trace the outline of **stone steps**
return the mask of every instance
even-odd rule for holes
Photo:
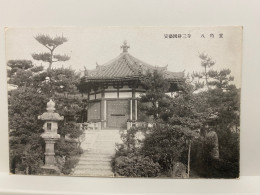
[[[78,163],[78,165],[94,165],[92,166],[96,165],[97,161],[95,160],[90,160],[86,161],[80,160]],[[99,165],[107,165],[112,161],[108,160],[102,160],[98,161],[99,163]]]
[[[112,158],[115,153],[115,143],[120,142],[120,138],[119,131],[117,130],[106,130],[102,131],[91,132],[92,134],[90,137],[86,132],[86,136],[85,145],[91,145],[81,156],[77,165],[74,170],[72,175],[81,176],[96,176],[113,177],[114,173],[112,172],[111,163],[110,163]]]
[[[80,156],[83,157],[101,157],[102,158],[111,157],[111,150],[110,152],[106,152],[100,151],[99,152],[94,149],[92,150],[87,153],[84,153]]]
[[[111,157],[111,149],[109,152],[108,150],[102,151],[98,150],[100,151],[95,150],[97,149],[93,149],[86,154],[83,153],[81,157],[103,157],[101,158],[106,157]]]
[[[94,166],[90,165],[77,165],[77,168],[76,166],[75,171],[79,170],[83,171],[96,170],[112,171],[111,166],[107,165],[108,164],[104,165],[97,165],[95,164]]]
[[[73,175],[76,176],[84,176],[99,177],[114,177],[114,173],[112,171],[98,170],[89,170],[85,172],[82,172],[82,170],[78,170],[80,171],[75,171]]]
[[[104,162],[97,164],[96,163],[80,164],[77,165],[77,169],[89,169],[93,170],[96,169],[111,170],[111,168],[110,163]]]
[[[95,155],[95,153],[99,155],[110,155],[114,153],[114,150],[111,150],[107,149],[102,151],[99,149],[93,149],[89,155],[86,156]]]
[[[109,156],[97,156],[91,155],[93,156],[84,156],[79,159],[79,161],[97,161],[95,162],[103,161],[107,161],[105,162],[111,161],[112,158]]]

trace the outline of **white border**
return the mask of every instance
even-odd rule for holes
[[[130,193],[139,194],[144,194],[148,193],[161,194],[183,193],[188,194],[207,194],[211,193],[224,194],[259,194],[260,158],[259,152],[260,146],[260,114],[259,110],[260,98],[260,87],[259,83],[260,73],[260,27],[259,23],[260,11],[260,0],[220,0],[216,1],[208,0],[113,0],[97,0],[93,1],[73,0],[15,0],[0,0],[0,82],[0,106],[1,110],[0,125],[0,146],[1,150],[0,161],[0,193],[7,194],[96,194],[126,194]],[[242,106],[241,135],[241,180],[200,180],[142,179],[107,179],[103,178],[97,179],[93,178],[26,176],[8,176],[8,151],[6,77],[4,50],[4,27],[81,26],[110,26],[112,25],[125,26],[129,25],[134,26],[165,26],[170,25],[174,26],[223,25],[244,25],[242,80]]]

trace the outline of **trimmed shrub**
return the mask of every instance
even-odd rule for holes
[[[133,156],[130,155],[126,156],[121,156],[115,159],[115,166],[114,166],[116,174],[121,175],[119,176],[134,177],[157,177],[160,171],[160,166],[158,163],[154,163],[153,160],[148,157],[138,156]]]
[[[59,141],[55,146],[56,157],[57,165],[60,169],[63,174],[70,174],[73,168],[74,168],[78,161],[79,155],[84,152],[83,151],[79,146],[78,148],[76,143],[75,143],[64,141],[66,142]]]
[[[75,168],[75,167],[79,160],[79,157],[77,156],[75,156],[66,160],[64,165],[61,171],[63,174],[67,175],[71,173],[73,168]]]
[[[70,156],[74,156],[80,154],[82,152],[81,148],[77,147],[76,143],[68,142],[67,141],[63,142],[59,140],[55,145],[55,150],[56,156],[65,157],[66,159],[70,157]]]

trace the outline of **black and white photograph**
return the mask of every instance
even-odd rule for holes
[[[25,28],[5,27],[5,41],[8,99],[9,155],[9,173],[13,175],[32,175],[137,178],[197,179],[202,178],[235,179],[240,178],[240,106],[243,26],[176,27],[172,26],[144,27],[102,26],[104,27],[43,27]]]

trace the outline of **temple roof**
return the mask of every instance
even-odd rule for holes
[[[97,64],[96,69],[92,70],[85,70],[85,78],[88,80],[109,80],[114,79],[112,80],[137,78],[145,74],[149,71],[153,71],[155,70],[162,71],[166,79],[174,80],[178,80],[183,78],[184,76],[184,72],[173,72],[167,71],[167,66],[163,67],[161,67],[153,66],[136,58],[130,54],[129,55],[128,49],[129,47],[125,41],[123,45],[120,47],[124,50],[123,51],[119,56],[106,63],[102,65]]]

